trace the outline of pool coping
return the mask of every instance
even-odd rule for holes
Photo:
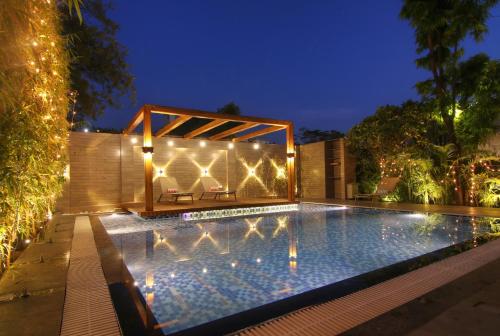
[[[181,336],[190,335],[215,335],[236,333],[245,328],[250,328],[270,320],[277,319],[293,312],[302,310],[308,307],[327,303],[331,301],[357,292],[409,273],[416,269],[420,269],[436,262],[448,259],[451,255],[458,254],[471,249],[472,239],[457,244],[451,245],[435,251],[390,265],[302,293],[212,321],[193,327],[169,334]],[[114,304],[121,322],[120,311],[116,304],[117,296],[131,296],[124,300],[120,300],[119,304],[133,304],[135,309],[127,308],[127,315],[134,311],[142,318],[144,335],[164,335],[160,325],[156,320],[153,314],[145,302],[143,297],[138,288],[133,285],[134,281],[125,264],[121,258],[117,249],[114,245],[100,220],[98,215],[90,217],[95,236],[98,229],[108,237],[101,242],[96,236],[96,244],[100,255],[102,250],[111,250],[115,256],[112,263],[116,263],[117,257],[120,261],[121,280],[113,279],[108,280]],[[362,206],[360,208],[366,208],[402,212],[416,212],[412,210],[391,209]],[[117,267],[101,259],[106,279],[109,268]],[[351,207],[355,207],[350,205],[314,202],[301,202],[307,204],[315,204],[331,206],[337,205]],[[447,214],[452,216],[485,217],[489,216],[474,216],[459,214]],[[477,238],[482,245],[486,242],[481,238]],[[117,295],[116,287],[120,288]],[[123,334],[127,334],[125,329]]]

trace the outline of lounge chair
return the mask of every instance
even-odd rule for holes
[[[170,196],[170,201],[177,202],[180,197],[191,197],[191,203],[194,203],[193,196],[193,192],[181,192],[177,180],[173,177],[168,177],[162,176],[159,177],[161,189],[161,194],[157,202],[159,202],[163,196]]]
[[[383,197],[394,191],[400,179],[399,177],[383,177],[378,185],[376,190],[374,193],[370,194],[355,194],[354,197],[355,200],[362,199],[370,199],[374,202],[374,199]]]
[[[214,199],[216,199],[222,195],[234,195],[234,199],[236,202],[236,191],[234,190],[225,190],[213,177],[207,176],[202,176],[204,177],[200,177],[201,183],[202,183],[203,191],[199,199],[201,200],[206,194],[210,195],[214,195]]]

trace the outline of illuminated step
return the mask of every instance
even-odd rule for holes
[[[201,220],[221,218],[242,216],[262,214],[298,211],[300,205],[296,204],[287,204],[283,205],[279,205],[256,207],[251,207],[231,209],[224,209],[204,211],[193,212],[183,213],[180,217],[185,221]]]

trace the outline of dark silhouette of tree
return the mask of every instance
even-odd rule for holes
[[[428,70],[432,73],[432,78],[417,84],[417,89],[424,99],[432,101],[444,124],[447,136],[447,141],[458,145],[455,127],[455,119],[457,112],[457,101],[458,96],[457,85],[458,65],[464,53],[463,45],[466,38],[470,36],[476,41],[480,41],[487,31],[486,21],[490,16],[490,9],[499,2],[497,0],[405,0],[400,15],[403,19],[408,20],[415,32],[416,51],[421,57],[416,60],[417,66]]]
[[[118,24],[108,17],[108,13],[112,8],[112,2],[107,0],[87,0],[79,7],[74,5],[79,1],[73,0],[73,5],[84,18],[82,22],[78,16],[70,14],[67,5],[60,5],[60,12],[63,25],[63,34],[67,36],[69,40],[68,47],[72,56],[70,71],[70,81],[71,89],[78,91],[78,99],[76,103],[77,118],[88,117],[93,119],[102,114],[107,107],[119,108],[122,97],[127,96],[134,102],[135,92],[132,76],[129,72],[129,67],[126,61],[127,51],[125,47],[117,41],[116,34],[119,28]]]
[[[330,131],[316,129],[312,130],[303,127],[299,129],[299,133],[298,137],[301,143],[304,144],[316,142],[336,139],[344,137],[344,133],[334,130],[328,130]]]

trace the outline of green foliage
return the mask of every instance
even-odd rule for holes
[[[467,153],[471,153],[482,143],[496,131],[495,122],[500,116],[500,61],[489,61],[486,55],[479,55],[462,64],[462,75],[464,84],[462,87],[463,94],[460,99],[460,108],[463,112],[456,118],[458,140]],[[474,63],[475,67],[471,67],[470,63]]]
[[[56,3],[28,0],[4,0],[0,13],[0,92],[1,109],[0,114],[0,203],[0,270],[9,266],[13,243],[20,238],[33,236],[42,221],[46,220],[62,187],[67,137],[67,127],[66,116],[68,109],[68,56],[66,50],[66,41],[60,36],[60,25]]]
[[[73,58],[71,63],[70,88],[78,92],[78,99],[76,105],[77,117],[81,118],[85,116],[94,118],[102,114],[107,107],[120,108],[123,96],[128,96],[133,103],[135,99],[135,90],[132,76],[129,72],[129,67],[126,61],[127,51],[125,47],[117,41],[116,36],[119,26],[109,18],[107,13],[112,9],[111,1],[103,0],[85,0],[85,5],[81,7],[84,23],[75,17],[63,6],[59,8],[63,24],[63,33],[70,38],[69,50]],[[74,2],[79,0],[70,0]]]
[[[500,178],[496,177],[487,177],[483,182],[480,189],[479,194],[481,204],[490,207],[500,207]]]
[[[416,51],[421,56],[416,61],[416,65],[431,72],[433,77],[417,84],[417,89],[424,99],[432,103],[442,119],[447,136],[446,141],[457,144],[454,121],[457,113],[457,104],[460,75],[459,63],[464,53],[463,45],[467,37],[472,37],[475,41],[480,41],[487,31],[486,21],[490,16],[490,9],[497,4],[499,0],[479,0],[475,1],[465,0],[444,1],[440,0],[405,0],[400,13],[401,17],[409,22],[415,32]]]

